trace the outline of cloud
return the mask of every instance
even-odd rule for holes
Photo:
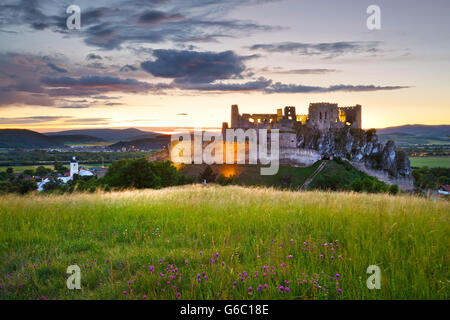
[[[66,73],[68,72],[67,69],[64,68],[56,65],[50,62],[46,65],[49,67],[53,70],[61,73]]]
[[[139,24],[151,26],[158,25],[164,22],[176,20],[180,20],[186,18],[182,15],[180,14],[168,14],[166,13],[161,11],[147,10],[140,15],[138,19]]]
[[[138,69],[138,68],[132,65],[127,64],[120,68],[120,72],[128,72],[137,71]]]
[[[265,44],[255,44],[249,47],[250,50],[261,50],[267,52],[273,52],[282,53],[287,52],[302,56],[324,56],[327,58],[331,58],[347,54],[375,53],[380,51],[379,46],[380,42],[374,41],[340,41],[342,42],[319,43],[284,42]]]
[[[280,30],[277,26],[262,25],[254,22],[235,19],[223,19],[228,13],[243,5],[254,5],[271,1],[239,0],[215,1],[207,0],[198,2],[182,0],[160,1],[127,1],[117,0],[108,2],[108,6],[93,6],[94,1],[88,4],[93,7],[83,8],[82,13],[82,29],[75,32],[68,32],[66,25],[67,15],[65,11],[67,5],[56,6],[54,0],[4,0],[0,6],[0,27],[25,26],[37,31],[48,30],[62,34],[66,37],[81,37],[87,45],[107,50],[114,49],[120,49],[124,43],[159,43],[170,41],[177,43],[186,43],[195,41],[217,42],[220,38],[229,37],[247,36],[252,33]]]
[[[53,122],[59,120],[70,118],[71,117],[61,116],[32,116],[30,117],[18,117],[4,118],[0,118],[0,124],[14,125],[15,124],[29,124],[36,123],[49,122]]]
[[[57,78],[45,77],[41,79],[42,83],[51,88],[46,91],[52,96],[86,96],[97,95],[101,93],[110,92],[144,93],[171,88],[171,86],[163,83],[153,84],[129,78],[123,79],[118,77],[94,75],[96,76],[83,76],[78,78],[70,77],[61,77]]]
[[[82,104],[78,105],[74,104],[76,105],[70,105],[58,106],[58,108],[65,109],[83,109],[88,108],[92,105],[88,104]]]
[[[0,106],[25,105],[54,106],[61,97],[81,97],[102,96],[106,99],[114,99],[106,95],[111,92],[117,92],[147,94],[147,93],[162,94],[163,90],[172,88],[172,85],[163,83],[151,83],[129,78],[123,78],[116,76],[114,71],[109,71],[110,75],[98,74],[79,76],[70,74],[62,62],[66,59],[61,56],[52,57],[11,53],[0,53]],[[77,64],[70,66],[74,74],[81,74],[87,71]],[[86,104],[74,103],[64,104],[61,108],[84,108]],[[60,72],[68,75],[61,77]]]
[[[221,82],[213,83],[179,83],[177,87],[186,90],[212,91],[229,91],[227,92],[238,91],[246,92],[255,91],[263,91],[271,85],[272,80],[266,79],[262,77],[261,78],[243,83],[225,83]]]
[[[338,72],[340,70],[332,69],[319,69],[321,68],[315,69],[302,69],[282,70],[275,70],[267,68],[264,68],[260,70],[262,72],[274,74],[322,74]]]
[[[102,57],[99,55],[92,53],[91,53],[86,56],[86,60],[90,61],[91,60],[102,60]]]
[[[268,87],[263,90],[267,93],[316,93],[337,92],[341,91],[348,92],[378,91],[387,90],[395,90],[409,88],[409,86],[386,86],[364,85],[336,85],[327,87],[315,86],[309,86],[293,84],[285,84],[278,82]]]
[[[94,123],[98,124],[102,123],[101,124],[107,123],[106,124],[110,123],[111,118],[73,118],[71,119],[65,120],[66,123],[77,124],[90,124]]]
[[[236,55],[233,51],[213,52],[204,52],[180,50],[154,50],[153,54],[156,59],[153,61],[146,61],[141,64],[142,69],[156,77],[169,78],[174,78],[176,83],[209,83],[218,80],[239,78],[241,74],[246,68],[243,62],[249,58]]]
[[[119,99],[122,97],[107,96],[102,95],[98,96],[92,96],[93,99],[100,100],[108,100]]]

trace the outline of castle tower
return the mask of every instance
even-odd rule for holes
[[[239,112],[238,105],[232,105],[231,108],[231,121],[230,128],[238,128],[239,126],[239,120],[240,116]]]
[[[286,106],[284,109],[284,115],[285,119],[294,120],[296,121],[296,110],[294,106]]]
[[[74,156],[70,163],[70,176],[72,179],[74,174],[78,174],[79,172],[78,163],[75,156]]]

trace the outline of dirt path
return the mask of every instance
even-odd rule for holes
[[[314,179],[323,169],[326,165],[327,164],[327,160],[323,160],[321,164],[319,166],[310,177],[309,176],[301,187],[300,190],[306,190],[309,185]]]

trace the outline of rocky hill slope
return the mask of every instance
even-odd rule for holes
[[[411,177],[412,172],[408,155],[404,152],[397,149],[394,142],[390,140],[383,144],[379,139],[374,129],[366,130],[345,128],[337,130],[332,130],[325,132],[302,126],[296,129],[299,148],[312,149],[317,151],[325,158],[340,157],[349,161],[363,163],[368,169],[380,170],[384,171],[394,178],[407,177]]]

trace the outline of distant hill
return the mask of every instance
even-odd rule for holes
[[[123,129],[111,129],[80,129],[46,133],[45,135],[49,136],[72,135],[85,135],[95,137],[101,139],[105,141],[115,142],[120,141],[128,141],[135,140],[139,138],[152,138],[159,135],[158,133],[148,132],[133,128]]]
[[[146,138],[129,141],[121,141],[111,145],[107,148],[114,149],[120,149],[124,147],[127,149],[133,148],[131,147],[134,146],[134,148],[147,150],[152,149],[161,149],[169,144],[171,139],[170,135],[160,135],[150,138]]]
[[[55,140],[50,137],[34,131],[23,129],[0,129],[0,148],[44,148],[59,147],[63,146],[63,143]]]
[[[104,140],[96,137],[85,135],[64,135],[50,136],[30,130],[22,129],[0,129],[0,148],[22,148],[26,149],[39,148],[47,148],[62,147],[65,145],[88,144],[102,143]]]
[[[402,126],[392,127],[377,129],[377,133],[382,141],[392,140],[399,146],[405,145],[422,144],[450,144],[450,125],[406,125]]]
[[[69,145],[76,145],[89,144],[93,145],[97,143],[101,143],[106,141],[100,138],[87,135],[56,135],[54,136],[49,136],[50,139],[60,144]]]

